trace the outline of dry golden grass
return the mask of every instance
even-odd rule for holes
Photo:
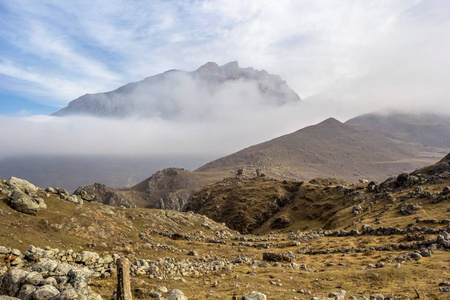
[[[401,299],[416,298],[415,288],[423,299],[449,299],[449,294],[441,293],[438,289],[439,282],[450,281],[450,251],[436,250],[432,256],[416,261],[408,261],[397,268],[395,263],[388,263],[384,268],[368,269],[366,265],[393,259],[407,251],[392,251],[340,254],[306,255],[297,253],[295,261],[298,265],[305,264],[311,271],[306,271],[274,266],[252,268],[247,265],[235,266],[231,271],[198,278],[184,277],[185,281],[151,279],[144,277],[133,277],[131,288],[154,289],[158,286],[165,286],[170,289],[179,288],[191,299],[231,299],[234,294],[239,296],[255,290],[265,293],[269,299],[310,299],[311,296],[298,293],[300,289],[310,290],[315,296],[327,296],[329,292],[345,289],[349,295],[368,295],[372,293],[393,294]],[[209,229],[200,223],[174,217],[163,219],[159,210],[131,209],[105,206],[97,203],[86,203],[81,206],[41,194],[48,206],[47,210],[40,211],[36,217],[14,211],[6,203],[6,199],[0,200],[1,218],[0,245],[24,250],[31,244],[40,247],[48,246],[61,249],[90,250],[102,253],[116,252],[131,258],[155,259],[165,257],[187,258],[187,252],[144,249],[139,233],[148,228],[160,231],[166,230],[193,234],[201,230],[206,237],[216,236],[216,229]],[[407,203],[423,202],[422,208],[415,214],[409,216],[399,215],[397,207],[399,203],[389,204],[387,200],[380,200],[368,211],[356,216],[351,215],[353,200],[345,198],[335,187],[327,188],[308,184],[304,184],[295,200],[272,217],[273,218],[285,213],[292,221],[289,228],[275,231],[265,224],[259,230],[264,234],[258,237],[264,238],[269,231],[277,232],[274,243],[285,243],[289,241],[288,233],[319,228],[342,229],[351,225],[358,219],[364,219],[350,228],[360,229],[361,225],[405,227],[419,216],[424,219],[431,218],[439,220],[450,218],[447,208],[450,204],[448,200],[432,205],[425,199],[407,199]],[[303,242],[297,247],[271,248],[267,250],[285,253],[289,251],[295,252],[304,247],[314,250],[349,248],[367,248],[395,243],[406,242],[403,235],[387,236],[326,237]],[[231,245],[232,240],[226,239],[227,245],[221,245],[182,240],[175,240],[157,235],[151,235],[154,242],[170,245],[179,249],[195,250],[202,256],[210,255],[233,260],[239,256],[243,256],[262,261],[262,255],[267,249]],[[115,278],[94,280],[91,286],[107,300],[115,288]],[[262,182],[260,186],[269,196],[279,192],[270,182]],[[243,186],[241,190],[257,200],[258,189]],[[375,217],[387,205],[393,205],[380,219],[380,224],[376,224]],[[450,182],[428,186],[429,190],[439,191]],[[441,228],[446,225],[418,224],[416,225]],[[271,284],[271,281],[281,283],[281,286]],[[398,200],[402,194],[393,194]],[[435,235],[426,235],[426,238],[435,238]]]

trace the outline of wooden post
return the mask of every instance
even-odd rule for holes
[[[119,258],[117,261],[117,273],[118,277],[117,294],[117,300],[132,300],[131,288],[130,283],[130,279],[129,260],[126,258]]]

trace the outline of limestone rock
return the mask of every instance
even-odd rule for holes
[[[51,285],[45,285],[40,287],[31,295],[33,296],[33,300],[47,300],[59,294],[60,292],[58,289]]]
[[[243,294],[242,300],[267,300],[267,296],[264,294],[256,291],[252,291],[251,293],[244,295]]]
[[[16,188],[20,190],[25,193],[29,194],[29,195],[37,192],[38,191],[38,187],[37,187],[31,183],[23,179],[21,179],[14,177],[12,177],[6,181],[7,185],[11,187]]]
[[[3,279],[1,283],[0,290],[3,293],[7,295],[12,296],[17,294],[19,290],[21,281],[28,273],[29,272],[19,269],[12,269],[12,270],[3,276]]]
[[[332,297],[336,300],[344,300],[346,296],[346,292],[345,290],[341,290],[337,292],[332,292],[327,296]]]
[[[183,292],[177,289],[172,289],[174,290],[169,291],[166,297],[167,297],[167,300],[188,300],[188,299],[184,294]]]
[[[34,285],[30,284],[25,284],[23,282],[17,297],[23,300],[31,300],[32,298],[32,294],[36,291],[36,287]]]
[[[42,272],[52,272],[57,268],[58,264],[58,262],[54,260],[48,259],[34,265],[32,268],[33,271]]]
[[[21,212],[34,215],[38,212],[41,207],[41,204],[30,196],[24,192],[23,192],[19,189],[15,188],[10,196],[10,200],[9,205],[14,209]]]

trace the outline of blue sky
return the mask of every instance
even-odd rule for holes
[[[445,0],[379,0],[369,1],[334,0],[268,1],[263,0],[157,1],[93,0],[68,1],[0,0],[0,115],[19,117],[52,113],[83,94],[108,91],[125,84],[171,69],[194,70],[209,60],[221,64],[238,59],[241,66],[267,70],[272,73],[281,75],[303,99],[313,99],[320,95],[339,103],[364,110],[390,107],[415,107],[419,110],[450,109],[448,79],[450,44],[450,2]]]

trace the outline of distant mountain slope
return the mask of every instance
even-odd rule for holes
[[[373,114],[366,114],[348,120],[345,124],[353,126],[357,128],[370,131],[400,142],[413,143],[417,143],[427,147],[431,147],[450,148],[450,118],[447,116],[431,114],[419,114],[421,115],[395,113],[387,115]]]
[[[125,117],[129,116],[150,117],[160,117],[166,119],[172,119],[190,112],[190,106],[200,103],[205,106],[209,103],[214,104],[219,98],[225,101],[227,97],[238,97],[245,101],[251,98],[266,105],[277,105],[300,100],[299,96],[278,76],[270,74],[263,70],[259,71],[252,68],[240,68],[238,62],[232,62],[219,67],[216,63],[210,62],[191,72],[172,70],[154,76],[148,77],[141,81],[128,84],[110,92],[84,95],[70,102],[68,106],[54,113],[53,116],[88,115],[106,117]]]
[[[202,172],[209,171],[230,170],[240,168],[260,168],[269,175],[279,178],[306,179],[317,177],[338,177],[354,181],[360,178],[380,180],[390,175],[407,170],[411,171],[423,164],[430,163],[435,160],[437,155],[432,157],[422,156],[418,153],[422,146],[417,144],[415,148],[406,147],[404,143],[395,142],[376,132],[345,124],[331,118],[316,125],[310,126],[290,134],[245,149],[233,154],[209,163],[197,170]]]

